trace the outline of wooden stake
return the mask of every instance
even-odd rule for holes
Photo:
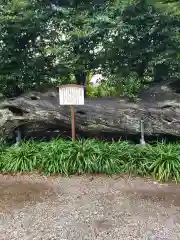
[[[145,145],[146,144],[144,136],[144,122],[142,119],[140,122],[140,127],[141,135],[140,144]]]
[[[73,105],[71,105],[71,121],[72,135],[72,141],[75,141],[75,106]]]

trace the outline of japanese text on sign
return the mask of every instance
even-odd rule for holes
[[[59,87],[59,97],[60,105],[84,105],[84,90],[83,86],[77,85],[72,85],[68,84],[70,85],[64,85]]]

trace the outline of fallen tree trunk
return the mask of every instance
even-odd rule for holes
[[[86,99],[84,106],[75,106],[76,118],[76,133],[81,136],[90,137],[109,136],[119,138],[122,136],[136,136],[140,134],[140,119],[144,120],[145,135],[148,136],[171,135],[176,137],[180,137],[180,112],[179,95],[176,94],[171,92],[170,97],[165,97],[161,100],[152,97],[149,99],[139,99],[136,103],[130,102],[124,99]],[[31,93],[12,99],[8,99],[0,103],[0,138],[6,139],[10,139],[14,137],[14,131],[18,128],[22,131],[23,137],[44,138],[61,135],[61,134],[70,135],[71,128],[70,113],[70,108],[67,106],[59,106],[59,101],[58,92],[55,90],[50,90],[43,93]],[[174,94],[174,99],[171,95]]]

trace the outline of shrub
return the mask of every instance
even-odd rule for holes
[[[125,141],[113,142],[107,142],[92,140],[78,140],[73,142],[61,139],[55,139],[50,142],[42,142],[38,143],[34,142],[24,142],[17,146],[13,146],[9,147],[1,145],[0,152],[0,172],[22,172],[43,171],[45,175],[54,174],[63,174],[67,175],[89,173],[103,173],[109,175],[121,173],[143,176],[147,176],[151,175],[160,181],[168,181],[174,179],[178,182],[180,182],[180,146],[177,144],[173,144],[157,143],[153,145],[148,145],[144,147],[138,147],[135,145]]]
[[[117,76],[118,75],[113,75],[107,76],[107,79],[100,84],[96,86],[92,86],[87,84],[86,87],[87,96],[91,98],[102,97],[125,97],[134,100],[136,100],[137,97],[140,89],[145,88],[144,81],[149,81],[145,78],[147,77],[141,78],[140,78],[135,74],[131,74],[126,77],[122,77],[121,75]]]
[[[39,167],[39,163],[41,158],[41,154],[42,152],[40,147],[41,146],[34,142],[25,142],[18,146],[15,145],[5,149],[3,153],[1,155],[1,171],[4,172],[31,172]]]
[[[148,152],[147,153],[147,158],[151,164],[149,168],[149,173],[153,175],[157,180],[162,181],[167,181],[171,179],[175,179],[178,182],[180,182],[180,148],[179,144],[170,144],[160,143],[162,144],[157,144],[154,148],[150,148]]]
[[[112,86],[108,86],[108,84],[104,83],[101,84],[96,86],[92,86],[90,85],[86,87],[86,91],[87,97],[91,98],[104,97],[114,97],[119,96],[118,92],[116,87]]]

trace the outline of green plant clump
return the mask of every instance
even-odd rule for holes
[[[164,181],[176,180],[176,182],[180,182],[180,146],[176,144],[157,143],[153,145],[148,145],[144,147],[138,147],[135,145],[125,141],[113,142],[105,142],[94,140],[78,140],[73,142],[61,139],[55,139],[50,142],[24,142],[17,146],[6,147],[4,144],[0,149],[0,172],[4,173],[31,172],[42,172],[47,175],[60,174],[66,175],[90,173],[100,173],[109,175],[118,174],[129,174],[139,176],[153,176],[159,181],[163,182]]]

